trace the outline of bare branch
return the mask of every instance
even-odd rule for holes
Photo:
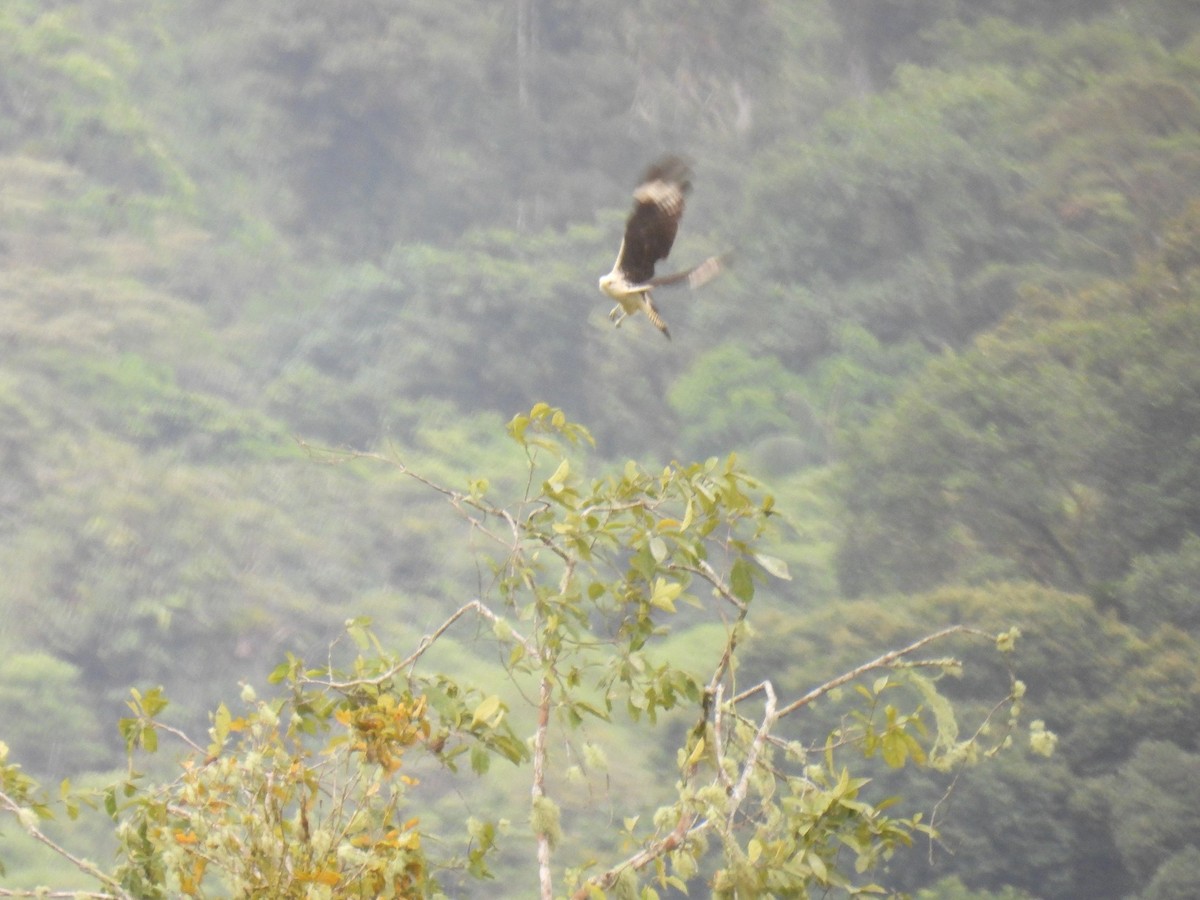
[[[922,638],[901,649],[890,651],[823,684],[781,709],[777,717],[782,718],[818,699],[833,690],[869,672],[883,668],[891,668],[896,662],[930,644],[944,639],[955,634],[967,634],[992,638],[988,633],[966,626],[959,625],[946,628]],[[733,702],[740,700],[741,696],[733,698]],[[946,661],[939,661],[940,665]]]
[[[513,531],[515,537],[519,538],[519,529],[513,517],[505,510],[491,506],[475,498],[437,483],[412,470],[397,458],[385,456],[378,453],[346,449],[339,450],[317,447],[297,437],[296,442],[314,459],[329,465],[339,465],[350,460],[369,460],[391,466],[402,474],[429,489],[444,496],[472,527],[502,546],[509,547],[508,543],[485,526],[482,520],[467,511],[467,506],[486,516],[493,516],[505,520]]]
[[[713,711],[714,751],[716,759],[717,776],[723,788],[728,792],[732,792],[733,786],[725,769],[723,722],[723,705],[724,684],[718,684],[713,697]]]
[[[153,727],[157,730],[164,731],[178,738],[199,754],[204,755],[206,751],[196,743],[185,733],[181,730],[158,721],[153,721]]]
[[[76,868],[105,885],[109,892],[100,892],[82,895],[100,898],[122,898],[122,900],[132,900],[131,896],[121,889],[119,883],[99,870],[94,864],[74,855],[51,839],[35,826],[24,821],[22,816],[23,808],[4,792],[0,790],[0,806],[15,814],[29,835],[72,864]],[[31,892],[15,892],[5,893],[5,889],[0,889],[0,896],[44,896]],[[64,897],[79,896],[79,892],[63,892],[50,895]]]
[[[614,885],[622,872],[627,869],[639,870],[660,857],[674,850],[684,843],[688,837],[706,829],[710,822],[706,820],[696,823],[694,814],[684,812],[680,817],[674,829],[663,838],[653,842],[635,854],[603,873],[589,878],[572,896],[572,900],[586,900],[590,897],[589,886],[595,886],[606,891]]]
[[[29,890],[23,890],[0,888],[0,897],[46,898],[62,898],[62,900],[76,900],[76,898],[89,898],[89,900],[116,900],[120,897],[129,896],[124,894],[116,894],[105,892],[96,892],[76,890],[46,891],[41,889]]]
[[[730,589],[706,560],[699,560],[697,566],[692,566],[674,563],[668,567],[672,570],[678,570],[687,571],[697,575],[710,583],[721,597],[744,613],[747,609],[746,604],[734,595]]]
[[[550,708],[552,696],[552,683],[550,674],[546,673],[542,678],[538,709],[538,722],[534,740],[533,756],[532,801],[535,806],[539,800],[545,797],[545,770]],[[551,856],[550,835],[540,829],[536,835],[540,894],[541,900],[553,900],[553,881],[551,867]]]
[[[764,682],[764,689],[767,697],[761,724],[743,762],[741,775],[730,797],[724,830],[728,834],[737,812],[748,791],[750,779],[757,764],[763,745],[779,717],[776,711],[776,697],[770,682]]]
[[[465,604],[448,617],[435,631],[423,637],[414,651],[407,657],[395,663],[381,674],[368,678],[362,678],[339,682],[330,680],[305,679],[305,683],[342,691],[366,685],[379,685],[395,677],[403,670],[413,666],[453,624],[469,612],[474,611],[481,617],[494,624],[503,620],[480,600],[476,599]],[[534,644],[514,630],[512,634],[532,657],[540,658],[540,653]]]

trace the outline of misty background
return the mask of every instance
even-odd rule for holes
[[[960,621],[1024,631],[1014,666],[1029,686],[1028,711],[1060,736],[1053,760],[1015,751],[963,777],[943,814],[944,844],[893,860],[885,884],[930,900],[1190,897],[1200,873],[1200,6],[1193,0],[496,0],[259,0],[5,0],[0,6],[0,737],[33,776],[85,782],[124,767],[116,726],[130,687],[164,685],[177,725],[204,732],[208,710],[294,653],[319,658],[350,616],[371,615],[391,647],[410,646],[479,588],[476,552],[462,524],[386,466],[323,464],[301,444],[383,452],[454,488],[480,476],[517,490],[523,469],[502,425],[540,400],[562,408],[596,435],[591,471],[737,454],[774,490],[782,521],[770,551],[788,561],[795,580],[761,591],[764,618],[746,659],[788,687],[810,686],[914,632]],[[669,150],[693,160],[696,184],[668,268],[732,250],[734,268],[701,291],[660,294],[671,343],[639,317],[613,330],[595,280],[613,266],[633,188],[648,161]],[[2,833],[5,887],[59,882],[52,861]],[[946,781],[915,774],[895,786],[919,810],[936,804]],[[655,781],[655,734],[628,732],[647,787]],[[103,849],[98,827],[80,823],[73,836]],[[967,706],[989,691],[967,679],[958,691]]]

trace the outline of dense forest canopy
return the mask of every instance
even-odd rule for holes
[[[460,524],[395,471],[356,460],[332,467],[308,451],[321,444],[389,454],[459,487],[476,477],[521,478],[502,423],[540,400],[562,408],[594,433],[593,468],[739,455],[773,487],[780,516],[772,552],[789,563],[793,581],[760,589],[771,622],[748,643],[746,664],[802,685],[821,682],[825,662],[878,651],[923,623],[1022,627],[1016,661],[1033,709],[1060,737],[1053,760],[1018,753],[964,777],[940,812],[946,851],[896,856],[886,886],[932,900],[1185,897],[1200,877],[1195,795],[1200,766],[1200,8],[1190,0],[750,0],[598,0],[234,2],[230,0],[8,0],[0,10],[0,573],[0,737],[28,770],[47,780],[119,768],[123,744],[111,724],[131,686],[163,685],[182,724],[273,668],[286,652],[321,653],[348,618],[370,614],[385,642],[419,637],[475,591],[482,578]],[[611,267],[637,174],[663,150],[687,154],[697,175],[672,262],[732,251],[733,269],[702,291],[662,296],[671,344],[638,320],[613,331],[595,280]],[[54,881],[40,855],[4,853],[13,885]],[[912,776],[896,789],[916,805],[935,806],[946,785]],[[978,703],[991,671],[953,689],[963,704]],[[641,758],[655,760],[652,739],[631,730]]]

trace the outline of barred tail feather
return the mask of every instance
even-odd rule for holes
[[[667,325],[654,305],[650,292],[643,293],[643,310],[650,321],[657,329],[661,331],[668,340],[670,340],[670,334]]]

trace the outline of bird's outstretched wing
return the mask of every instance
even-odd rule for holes
[[[656,263],[668,256],[672,247],[684,209],[686,195],[690,190],[690,167],[677,156],[666,156],[648,168],[634,194],[634,206],[627,220],[622,249],[616,267],[629,285],[647,284],[653,277]]]

